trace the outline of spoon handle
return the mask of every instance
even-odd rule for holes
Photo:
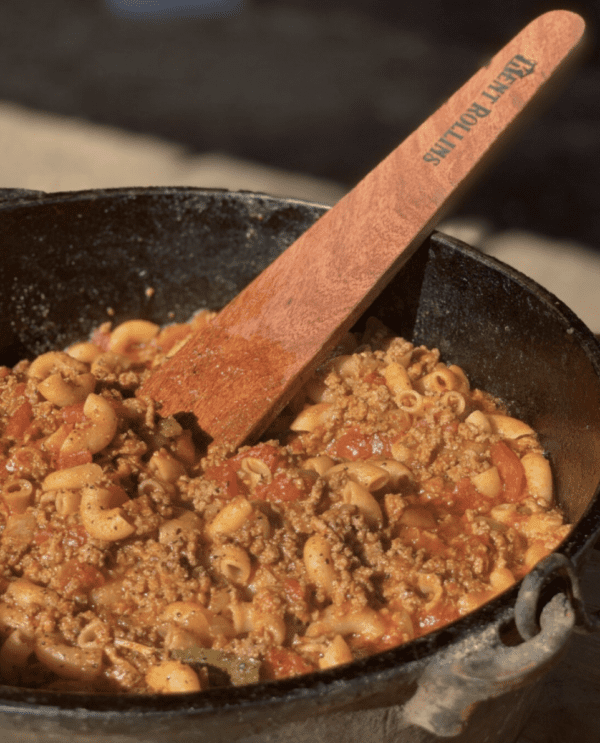
[[[140,392],[162,402],[161,415],[193,411],[202,430],[217,441],[237,446],[260,435],[314,368],[326,358],[343,333],[347,331],[434,227],[476,173],[496,153],[515,121],[581,44],[585,25],[580,16],[568,11],[550,11],[529,24],[400,145],[219,313],[213,322],[190,339],[175,356],[150,376]]]

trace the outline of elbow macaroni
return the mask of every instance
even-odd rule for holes
[[[82,490],[79,510],[81,521],[87,532],[93,538],[111,542],[125,539],[134,533],[135,527],[124,517],[123,510],[117,503],[124,503],[127,497],[125,493],[115,496],[115,491],[102,488],[96,488],[92,486]]]

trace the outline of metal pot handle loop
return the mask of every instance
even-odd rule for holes
[[[550,577],[562,577],[566,582],[566,588],[569,599],[575,613],[575,631],[586,634],[600,631],[600,618],[596,615],[587,612],[578,576],[572,563],[565,555],[558,553],[552,553],[538,563],[532,571],[524,577],[515,607],[515,623],[518,631],[523,639],[529,640],[539,633],[540,627],[537,616],[542,590]]]
[[[544,607],[539,618],[540,630],[535,636],[516,646],[508,647],[501,641],[498,625],[486,630],[468,644],[460,643],[438,659],[432,661],[421,676],[416,693],[402,708],[406,723],[416,725],[440,737],[453,737],[461,733],[477,704],[523,686],[545,673],[562,655],[576,623],[576,614],[569,597],[558,592]],[[532,608],[527,586],[525,599],[529,608],[519,610],[524,614]],[[519,593],[517,605],[522,597]]]

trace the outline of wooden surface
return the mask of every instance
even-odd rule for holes
[[[600,739],[600,633],[593,635],[574,635],[566,655],[547,677],[541,696],[526,726],[517,743],[598,743]],[[591,558],[582,575],[582,585],[588,610],[600,611],[600,550],[592,550]]]
[[[199,333],[146,383],[141,393],[163,402],[163,415],[192,410],[202,430],[215,439],[236,446],[261,434],[309,373],[318,365],[445,213],[477,169],[494,153],[519,115],[581,43],[584,26],[581,17],[566,11],[551,11],[533,21],[410,136],[220,313],[216,321]]]

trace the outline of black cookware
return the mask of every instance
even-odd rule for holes
[[[317,743],[338,739],[348,743],[435,741],[450,737],[456,741],[508,743],[514,740],[532,704],[544,672],[557,660],[574,629],[595,629],[598,620],[587,615],[578,594],[577,574],[600,529],[600,352],[592,334],[564,304],[525,276],[458,241],[437,233],[427,240],[358,323],[375,314],[396,332],[416,342],[439,348],[445,361],[462,365],[472,382],[505,400],[514,415],[532,424],[551,458],[559,502],[576,526],[570,536],[530,577],[469,616],[408,644],[346,666],[285,681],[213,690],[199,694],[143,697],[44,692],[0,686],[0,737],[4,743],[38,740],[125,743],[309,741]],[[84,338],[102,322],[144,318],[161,323],[186,320],[201,307],[220,308],[325,210],[319,205],[255,194],[185,188],[148,188],[46,194],[16,190],[0,192],[0,364],[8,364]]]

